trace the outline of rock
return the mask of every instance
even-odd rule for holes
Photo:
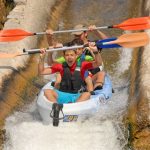
[[[150,138],[150,129],[149,128],[145,128],[147,129],[144,129],[136,134],[135,137],[135,138],[139,139],[137,138],[144,137],[142,138],[147,137],[149,136]]]
[[[137,150],[149,150],[150,148],[150,129],[149,128],[145,128],[147,129],[144,129],[141,131],[137,133],[136,132],[135,138],[133,143],[133,147]]]
[[[5,136],[6,130],[0,129],[0,149],[2,149],[1,144],[2,146],[3,142],[6,138]]]

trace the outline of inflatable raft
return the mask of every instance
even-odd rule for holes
[[[38,110],[42,119],[44,124],[48,124],[53,123],[54,126],[58,126],[59,121],[64,122],[70,122],[79,120],[83,117],[92,115],[99,110],[101,103],[101,101],[106,101],[110,99],[112,95],[112,84],[109,75],[105,75],[105,79],[104,83],[103,88],[102,90],[97,90],[95,91],[95,95],[91,95],[90,99],[86,101],[74,103],[62,104],[58,104],[50,102],[44,95],[44,89],[53,89],[53,86],[51,86],[51,82],[47,83],[42,89],[39,94],[37,100],[37,104]]]

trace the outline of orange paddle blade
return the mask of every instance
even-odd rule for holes
[[[135,33],[125,34],[119,37],[117,40],[105,43],[106,44],[118,44],[122,46],[123,47],[131,48],[143,46],[149,43],[149,37],[147,33],[143,32],[139,33]]]
[[[13,36],[9,37],[0,37],[0,42],[13,42],[24,39],[26,36]]]
[[[149,29],[150,28],[150,24],[139,24],[141,25],[137,25],[133,26],[135,25],[131,26],[130,24],[130,26],[118,27],[119,28],[125,30],[142,30]]]
[[[138,18],[132,18],[125,21],[120,24],[112,26],[114,27],[112,28],[118,28],[126,30],[141,30],[150,28],[150,17],[142,17]]]
[[[35,34],[33,33],[27,32],[21,29],[8,29],[6,30],[1,30],[0,33],[0,37],[5,37],[18,36],[31,36]]]

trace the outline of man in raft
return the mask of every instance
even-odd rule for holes
[[[98,30],[97,30],[95,25],[91,25],[88,27],[88,31],[80,31],[72,32],[72,35],[74,35],[74,39],[70,42],[64,44],[65,46],[78,45],[88,44],[89,40],[88,39],[88,34],[89,32],[93,32],[98,38],[102,39],[106,39],[107,37],[104,33]],[[96,75],[92,76],[93,81],[94,85],[94,90],[98,90],[102,89],[102,88],[104,81],[105,73],[102,68],[104,67],[100,66],[104,63],[102,62],[99,67],[95,68],[91,70],[90,71]],[[78,55],[77,60],[78,67],[80,67],[82,61],[93,61],[95,57],[95,55],[91,53],[93,52],[89,50],[91,49],[84,50],[87,48],[81,48],[76,50]],[[47,39],[49,46],[60,47],[64,46],[63,45],[59,43],[57,43],[55,38],[53,36],[53,31],[54,30],[50,29],[46,31],[47,33]],[[65,62],[65,60],[63,56],[56,59],[53,59],[52,54],[50,51],[48,54],[48,65],[52,65],[54,63],[61,63]],[[59,90],[59,84],[61,81],[61,77],[59,73],[57,73],[56,76],[56,80],[54,84],[55,88],[58,88]],[[85,26],[81,24],[79,24],[75,26],[74,29],[77,30],[85,28]],[[101,62],[102,61],[102,57],[100,57]],[[88,91],[88,88],[87,89]]]

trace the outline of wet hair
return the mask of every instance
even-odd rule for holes
[[[66,43],[66,46],[72,46],[79,45],[83,45],[85,43],[80,39],[75,39],[70,42]]]
[[[78,39],[74,39],[73,41],[67,43],[66,46],[70,47],[68,46],[72,47],[71,46],[83,45],[84,44],[82,40]],[[69,50],[67,50],[63,51],[64,55],[66,51],[67,51]],[[72,50],[75,52],[76,54],[76,50]]]
[[[74,51],[76,55],[76,50],[75,49],[71,49],[69,50],[64,50],[63,52],[64,56],[66,52],[72,50],[70,51]]]

